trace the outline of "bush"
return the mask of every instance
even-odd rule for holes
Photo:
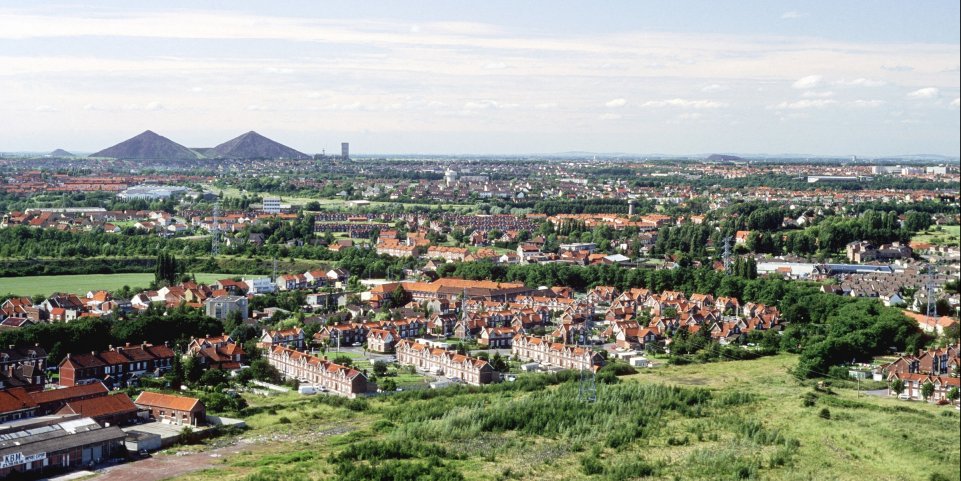
[[[593,453],[582,457],[581,456],[580,463],[582,472],[586,475],[592,475],[603,474],[605,468]]]
[[[824,419],[831,419],[831,413],[829,409],[825,407],[821,409],[818,416]]]

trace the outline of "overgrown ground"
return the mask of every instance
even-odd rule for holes
[[[797,357],[785,355],[756,360],[651,369],[599,386],[597,403],[578,402],[576,380],[554,384],[533,377],[484,389],[458,389],[410,393],[384,398],[350,402],[290,394],[268,398],[251,398],[250,430],[231,440],[237,442],[217,467],[178,478],[191,480],[364,479],[593,480],[674,479],[893,480],[959,479],[961,441],[958,415],[955,409],[856,394],[846,386],[834,386],[831,393],[816,391],[812,385],[798,383],[788,372]]]

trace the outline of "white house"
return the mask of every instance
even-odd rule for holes
[[[277,285],[267,277],[260,277],[262,278],[247,279],[243,279],[243,283],[247,285],[247,292],[250,294],[256,294],[271,293],[277,291]]]

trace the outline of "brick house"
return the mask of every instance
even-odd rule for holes
[[[383,329],[372,329],[368,332],[367,341],[367,349],[374,352],[387,353],[393,352],[397,338],[391,330]]]
[[[603,365],[603,358],[598,353],[582,347],[578,347],[560,343],[551,343],[543,338],[522,335],[518,334],[514,339],[512,349],[512,354],[523,361],[532,361],[566,369],[591,369],[595,366]]]
[[[368,381],[366,376],[360,371],[328,361],[325,357],[321,358],[281,346],[275,346],[267,354],[267,361],[274,367],[287,379],[296,379],[302,383],[325,389],[334,394],[351,398],[364,394],[368,391]]]
[[[91,418],[102,426],[124,426],[132,423],[137,418],[138,408],[126,394],[120,393],[114,395],[102,396],[67,402],[61,409],[56,412],[57,415],[67,415],[74,414]]]
[[[175,354],[167,345],[157,346],[145,343],[134,346],[112,347],[106,351],[74,355],[69,353],[60,364],[60,386],[71,386],[101,381],[109,387],[122,387],[128,385],[138,377],[145,375],[159,375],[171,369]]]
[[[187,349],[188,355],[196,358],[202,366],[208,369],[217,369],[232,370],[239,369],[246,360],[246,354],[242,346],[238,344],[226,333],[219,336],[208,336],[204,338],[191,339]]]
[[[291,329],[277,330],[264,330],[257,347],[267,349],[271,349],[276,346],[280,346],[295,349],[302,349],[305,345],[305,339],[303,331],[300,327],[289,328]]]
[[[399,364],[413,366],[421,370],[432,372],[453,379],[457,379],[471,385],[480,385],[494,382],[496,374],[490,364],[486,361],[438,348],[431,348],[423,344],[404,340],[400,340],[395,347],[396,357]]]
[[[20,387],[4,390],[0,390],[0,423],[4,423],[37,416],[37,404],[26,390]]]
[[[31,397],[37,404],[38,415],[42,416],[52,414],[58,411],[69,402],[74,402],[81,401],[98,397],[107,396],[109,391],[102,382],[96,382],[88,384],[73,386],[31,393]]]
[[[482,327],[478,339],[478,343],[489,348],[511,348],[512,340],[517,331],[510,327]]]
[[[134,402],[136,406],[148,410],[151,416],[158,421],[170,424],[198,426],[206,423],[206,412],[203,402],[194,398],[143,391]]]
[[[9,349],[0,350],[0,389],[15,387],[22,387],[29,391],[42,391],[46,383],[46,373],[45,375],[47,353],[44,349],[38,346],[23,348],[16,348],[11,345]]]

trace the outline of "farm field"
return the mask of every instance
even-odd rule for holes
[[[115,274],[63,275],[18,277],[0,278],[0,295],[11,294],[23,296],[46,295],[56,292],[63,292],[83,294],[91,290],[105,290],[112,291],[120,289],[125,285],[134,288],[146,288],[154,279],[154,273],[119,273]],[[194,275],[198,282],[207,283],[234,276],[232,274],[210,273],[199,273]]]
[[[529,480],[740,479],[775,480],[959,480],[959,416],[955,409],[862,394],[837,385],[828,392],[814,390],[812,382],[798,382],[787,370],[796,364],[797,356],[781,355],[757,360],[654,368],[621,378],[616,384],[599,384],[597,403],[578,401],[576,375],[565,381],[539,376],[519,378],[517,382],[481,388],[453,388],[354,401],[288,394],[271,397],[250,396],[247,422],[252,429],[237,436],[237,448],[206,469],[174,478],[183,480],[254,481],[273,479],[347,480],[362,479]]]

